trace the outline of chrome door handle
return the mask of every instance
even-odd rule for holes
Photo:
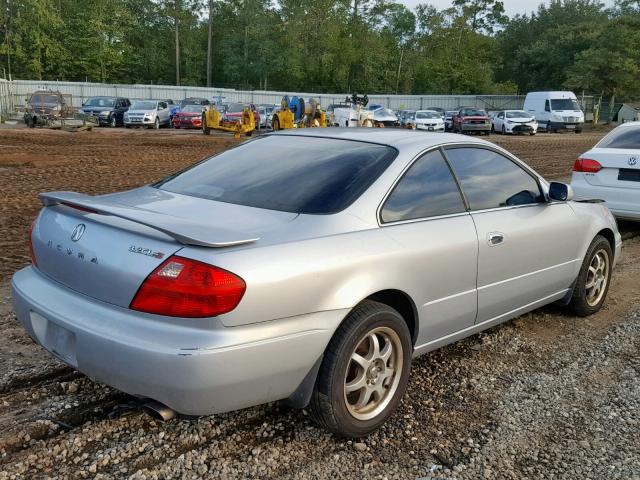
[[[487,242],[489,246],[496,246],[501,244],[504,243],[504,234],[500,232],[492,232],[487,234]]]

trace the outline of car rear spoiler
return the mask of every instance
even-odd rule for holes
[[[182,244],[218,248],[256,242],[260,237],[253,237],[249,234],[217,227],[208,226],[185,219],[111,201],[106,198],[94,197],[74,192],[64,192],[42,192],[39,196],[44,206],[66,205],[86,212],[112,216],[132,221],[159,231],[171,237]]]

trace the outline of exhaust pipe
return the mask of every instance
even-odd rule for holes
[[[142,405],[142,409],[147,413],[157,420],[168,421],[172,419],[176,416],[176,412],[167,406],[159,402],[152,400]]]

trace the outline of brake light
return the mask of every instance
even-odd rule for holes
[[[590,159],[583,158],[579,158],[574,162],[573,172],[595,173],[599,172],[603,167],[598,161]]]
[[[33,265],[37,267],[37,263],[33,246],[33,231],[35,227],[37,221],[37,217],[36,219],[34,219],[30,226],[29,231],[29,245],[31,260]]]
[[[241,278],[230,272],[201,262],[177,256],[172,256],[155,269],[144,281],[130,305],[130,309],[161,315],[177,317],[200,318],[216,316],[234,310],[243,296],[246,289],[246,284]]]

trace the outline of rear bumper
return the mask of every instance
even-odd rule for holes
[[[571,185],[576,199],[602,199],[616,218],[634,220],[640,220],[640,188],[636,189],[593,185],[589,184],[586,180],[583,173],[579,172],[574,172],[572,176]]]
[[[45,276],[31,266],[14,274],[12,282],[13,304],[18,320],[34,340],[59,359],[96,380],[133,395],[155,399],[181,413],[192,415],[204,415],[233,410],[289,397],[301,383],[319,358],[346,312],[342,310],[323,312],[239,327],[224,328],[219,321],[202,319],[203,326],[185,319],[185,325],[179,325],[176,320],[144,314],[97,301],[72,291]]]

